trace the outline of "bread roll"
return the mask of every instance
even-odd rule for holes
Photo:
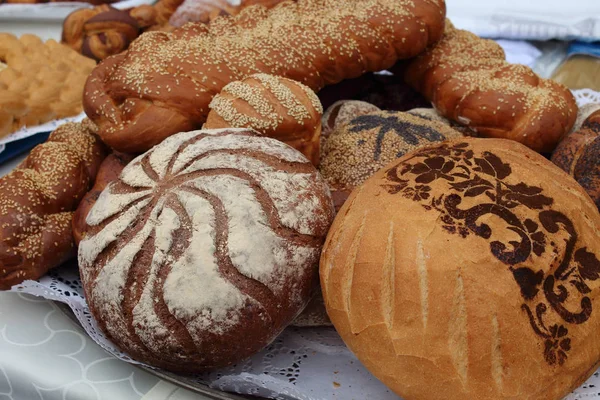
[[[381,111],[356,117],[346,124],[340,125],[325,142],[320,167],[321,173],[331,187],[335,205],[337,210],[343,204],[352,190],[389,162],[409,152],[434,142],[438,142],[453,138],[458,138],[463,135],[444,124],[436,121],[431,121],[409,113]]]
[[[82,281],[90,310],[103,332],[118,346],[136,360],[169,370],[189,373],[228,365],[242,360],[266,346],[300,313],[310,298],[317,275],[319,253],[334,214],[328,188],[315,168],[302,154],[281,142],[246,129],[224,129],[186,132],[173,136],[127,165],[118,179],[107,186],[87,217],[87,232],[79,247],[79,261]]]
[[[266,136],[280,140],[295,148],[305,155],[314,165],[318,165],[320,144],[322,107],[316,95],[311,89],[300,83],[289,79],[265,74],[254,74],[243,80],[230,83],[224,87],[220,94],[214,97],[209,106],[211,110],[203,127],[205,129],[214,129],[230,127],[254,129]]]
[[[552,161],[576,180],[586,191],[594,201],[600,210],[600,109],[591,114],[585,121],[579,130],[570,134],[561,141],[552,155]]]
[[[336,218],[329,233],[320,262],[321,283],[328,314],[345,343],[374,375],[405,400],[487,399],[560,400],[596,371],[600,357],[600,278],[600,215],[590,198],[574,180],[546,159],[517,142],[505,140],[465,138],[455,141],[432,145],[411,153],[389,164],[354,191]]]

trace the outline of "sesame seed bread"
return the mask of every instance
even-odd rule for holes
[[[320,156],[321,117],[323,110],[320,102],[315,93],[308,87],[298,82],[286,78],[265,74],[254,74],[242,80],[229,83],[212,100],[209,106],[210,111],[203,129],[214,129],[230,127],[254,129],[266,136],[274,138],[284,142],[293,147],[305,155],[314,165],[318,165]]]
[[[260,72],[281,76],[298,81],[317,91],[325,85],[360,76],[366,72],[390,68],[397,60],[415,57],[442,37],[445,20],[445,0],[299,0],[283,2],[270,9],[259,5],[248,7],[236,16],[218,18],[210,24],[188,24],[171,32],[146,32],[133,42],[127,51],[105,60],[92,72],[85,87],[84,104],[86,113],[99,126],[101,138],[115,150],[132,153],[145,151],[172,134],[199,128],[206,120],[211,100],[226,84]]]
[[[600,109],[591,114],[585,121],[579,130],[568,135],[560,142],[552,156],[552,161],[558,166],[572,176],[586,191],[594,201],[600,211]]]
[[[254,354],[272,341],[304,308],[318,279],[318,262],[323,242],[333,217],[333,208],[328,188],[313,165],[298,151],[281,142],[248,129],[228,129],[193,131],[174,135],[128,164],[117,179],[108,185],[86,217],[86,234],[79,246],[80,273],[90,311],[105,334],[134,359],[173,371],[193,372],[232,364]]]
[[[416,115],[403,112],[380,111],[357,116],[346,123],[339,124],[324,144],[323,153],[319,169],[325,179],[331,187],[335,206],[337,211],[343,205],[351,191],[358,186],[385,165],[409,152],[434,142],[439,142],[453,138],[459,138],[463,135],[442,122],[429,120]]]
[[[6,290],[26,279],[38,279],[51,269],[59,265],[75,255],[71,223],[73,212],[93,182],[100,164],[106,155],[105,147],[95,133],[95,128],[88,119],[81,123],[67,123],[56,129],[43,144],[36,146],[22,163],[7,175],[0,179],[0,290]]]
[[[540,155],[513,140],[466,138],[430,145],[390,163],[353,192],[337,216],[329,232],[320,263],[321,284],[328,314],[343,340],[369,370],[399,396],[409,400],[445,399],[449,400],[478,399],[560,400],[583,382],[598,368],[600,357],[600,215],[588,195],[571,177]]]
[[[443,116],[466,126],[478,133],[481,137],[504,138],[518,141],[538,152],[551,152],[566,133],[570,131],[577,117],[577,107],[573,95],[566,87],[551,80],[542,79],[526,66],[507,63],[502,47],[493,41],[482,39],[469,32],[456,29],[447,21],[444,37],[436,46],[409,62],[404,73],[406,81],[427,98]]]

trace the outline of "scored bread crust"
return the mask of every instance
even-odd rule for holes
[[[136,360],[169,370],[189,373],[229,365],[252,355],[271,342],[307,304],[318,275],[318,260],[327,230],[333,218],[333,208],[327,186],[314,167],[302,154],[283,143],[248,129],[227,129],[186,132],[174,135],[127,165],[118,178],[106,187],[86,218],[86,234],[79,246],[80,273],[90,311],[105,334],[118,346]]]
[[[225,86],[222,91],[213,98],[209,106],[211,110],[202,129],[214,129],[230,127],[239,128],[251,128],[265,135],[279,140],[293,147],[302,153],[315,165],[319,165],[322,106],[317,96],[311,89],[300,83],[286,78],[264,74],[254,74],[241,81],[232,82]]]
[[[444,26],[445,4],[443,0],[300,0],[283,2],[270,9],[258,5],[245,8],[238,16],[218,18],[209,25],[189,24],[172,32],[147,32],[134,41],[127,51],[103,61],[90,75],[85,88],[84,107],[87,115],[99,126],[102,139],[114,149],[130,153],[145,151],[172,134],[199,128],[206,119],[211,99],[228,83],[261,72],[281,76],[298,81],[317,91],[325,85],[360,76],[369,71],[379,71],[390,67],[399,59],[414,57],[441,38]]]
[[[522,143],[536,151],[547,153],[552,151],[564,135],[570,131],[577,117],[577,107],[573,94],[564,86],[551,80],[539,78],[528,66],[507,63],[502,47],[493,41],[480,38],[470,32],[456,29],[448,20],[445,34],[438,44],[409,62],[404,73],[407,82],[426,97],[444,117],[468,127],[483,137],[511,139]]]
[[[560,400],[596,371],[600,357],[600,315],[598,297],[600,286],[600,216],[588,195],[565,173],[538,154],[511,140],[465,138],[421,149],[389,164],[353,193],[338,214],[330,230],[320,262],[321,283],[328,314],[346,344],[375,376],[405,399],[513,399]]]

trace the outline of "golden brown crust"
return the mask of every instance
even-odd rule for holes
[[[86,113],[98,124],[103,140],[118,151],[139,152],[148,149],[168,136],[181,131],[200,127],[205,121],[211,99],[228,83],[258,72],[283,76],[303,83],[315,91],[329,84],[392,66],[397,60],[413,57],[440,38],[443,32],[445,4],[442,0],[372,0],[345,2],[334,0],[300,0],[296,2],[283,2],[269,10],[261,6],[248,7],[235,17],[218,18],[207,27],[201,24],[189,24],[172,32],[147,32],[134,41],[127,52],[104,61],[93,72],[87,82],[84,100]]]
[[[7,66],[0,69],[0,137],[7,135],[24,126],[34,126],[56,119],[77,115],[82,111],[81,99],[85,80],[95,65],[93,61],[86,58],[67,47],[51,40],[44,43],[37,36],[25,34],[18,38],[8,33],[0,33],[0,62]]]
[[[54,131],[46,142],[34,148],[26,159],[14,170],[0,180],[0,290],[4,290],[27,279],[37,279],[53,268],[74,256],[75,251],[71,229],[71,217],[80,200],[88,190],[105,155],[105,148],[96,135],[92,124],[88,121],[81,123],[70,123],[62,125]]]
[[[119,10],[107,5],[103,5],[90,9],[79,9],[70,14],[63,23],[62,42],[73,49],[94,60],[101,60],[125,50],[129,45],[140,33],[140,27],[138,23],[127,11]],[[143,7],[136,15],[142,19],[149,17],[146,13],[141,12]]]
[[[281,2],[283,0],[240,0],[236,5],[232,5],[230,1],[226,0],[185,0],[174,12],[169,19],[169,24],[175,27],[180,27],[188,23],[208,23],[220,16],[227,15],[236,15],[244,8],[252,5],[259,4],[268,8],[272,7]]]
[[[316,166],[319,162],[319,156],[322,107],[315,93],[310,89],[301,83],[284,78],[265,74],[255,74],[241,81],[235,81],[225,86],[221,92],[213,98],[209,106],[211,110],[203,127],[205,129],[214,129],[231,127],[240,128],[251,128],[267,136],[283,141],[301,152]]]
[[[439,44],[409,63],[405,73],[407,82],[429,99],[443,116],[467,126],[482,136],[516,140],[539,152],[551,152],[560,140],[572,127],[577,116],[577,108],[574,97],[567,88],[553,81],[539,78],[529,67],[506,63],[503,49],[493,41],[481,39],[469,32],[455,29],[448,21],[445,35]]]
[[[112,153],[103,161],[98,170],[93,187],[85,194],[75,212],[72,219],[72,232],[76,248],[84,237],[87,229],[86,218],[95,203],[102,192],[109,184],[117,179],[123,169],[134,157],[131,155],[120,153]]]
[[[595,202],[597,207],[600,209],[600,111],[594,111],[585,121],[579,130],[570,134],[560,142],[552,156],[552,161],[562,169],[569,174],[581,185]]]
[[[321,283],[328,314],[346,344],[375,376],[404,399],[422,400],[442,397],[449,400],[468,399],[560,400],[594,372],[600,358],[600,303],[597,295],[600,288],[600,216],[590,198],[568,175],[538,154],[511,140],[465,138],[416,151],[386,166],[353,193],[336,218],[330,230],[320,262]]]

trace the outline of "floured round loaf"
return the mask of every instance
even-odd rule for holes
[[[355,190],[337,216],[328,235],[320,263],[322,289],[328,314],[344,341],[371,372],[404,399],[520,399],[559,400],[596,371],[600,357],[600,217],[592,200],[574,180],[547,160],[514,140],[466,138],[422,148],[389,164]]]
[[[316,170],[302,154],[285,144],[247,129],[225,129],[187,132],[172,136],[125,167],[118,179],[107,186],[88,215],[86,234],[79,247],[79,260],[82,280],[89,307],[103,332],[134,359],[173,371],[192,372],[229,365],[253,354],[272,341],[299,313],[309,300],[317,275],[320,251],[333,216],[333,208],[328,188]]]

